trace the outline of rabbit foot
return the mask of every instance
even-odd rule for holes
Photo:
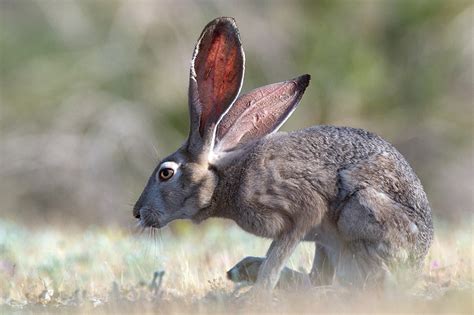
[[[233,267],[227,271],[227,278],[235,283],[241,283],[246,282],[251,284],[255,283],[257,278],[260,267],[263,262],[265,258],[259,257],[248,256],[243,259]]]
[[[254,284],[256,281],[260,267],[266,258],[258,257],[248,256],[243,259],[228,271],[227,272],[227,278],[235,283],[243,283]],[[307,288],[311,286],[311,282],[309,277],[307,274],[293,270],[289,268],[285,267],[282,271],[276,287],[280,289]]]

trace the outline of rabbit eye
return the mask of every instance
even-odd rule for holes
[[[174,174],[174,170],[171,168],[164,168],[159,171],[159,179],[163,181],[165,181],[171,178]]]
[[[180,165],[180,164],[173,161],[166,161],[161,164],[158,171],[156,175],[156,180],[161,182],[166,181],[172,178],[176,173]]]

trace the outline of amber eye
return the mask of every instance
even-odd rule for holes
[[[163,181],[165,181],[171,178],[174,174],[174,170],[171,168],[164,168],[159,171],[159,179]]]

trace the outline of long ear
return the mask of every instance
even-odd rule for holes
[[[219,120],[232,104],[239,93],[243,81],[244,65],[244,54],[240,40],[239,33],[233,18],[221,17],[210,22],[204,29],[196,45],[191,63],[189,94],[189,104],[191,125],[188,146],[188,150],[194,154],[204,153],[210,150],[214,142],[216,126]]]
[[[291,80],[269,85],[259,88],[239,97],[231,108],[222,119],[217,127],[215,151],[227,151],[237,146],[264,136],[278,130],[281,126],[293,112],[302,97],[304,92],[310,81],[310,75],[306,74]]]

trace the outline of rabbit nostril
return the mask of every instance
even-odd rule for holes
[[[239,272],[236,268],[237,267],[234,267],[228,271],[227,272],[227,279],[231,280],[233,282],[240,282],[241,280]]]
[[[139,209],[134,208],[133,211],[133,215],[136,219],[140,219],[140,213]]]

